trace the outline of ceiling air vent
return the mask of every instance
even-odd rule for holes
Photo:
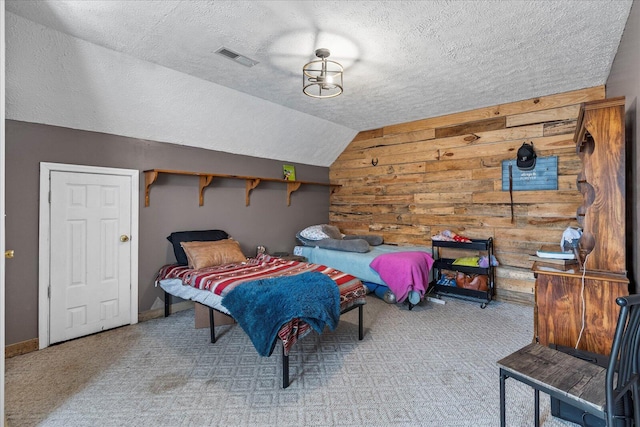
[[[239,54],[224,47],[221,47],[215,52],[225,57],[241,64],[248,67],[252,67],[259,63],[259,62],[251,59],[243,55]]]

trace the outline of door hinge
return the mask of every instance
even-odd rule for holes
[[[49,300],[51,296],[51,286],[49,285],[47,290],[48,296]]]
[[[51,191],[49,191],[48,194],[48,202],[50,205],[51,201]]]

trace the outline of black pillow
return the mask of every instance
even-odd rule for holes
[[[166,239],[172,243],[177,263],[181,265],[188,265],[188,260],[186,254],[180,244],[181,242],[200,241],[215,241],[229,238],[228,234],[224,231],[220,230],[203,230],[199,231],[188,231],[174,232]]]

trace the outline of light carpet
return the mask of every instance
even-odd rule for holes
[[[365,338],[358,342],[357,310],[344,314],[335,332],[312,333],[295,345],[290,356],[291,386],[281,389],[281,349],[268,358],[258,356],[247,335],[237,325],[216,327],[219,340],[210,344],[208,329],[194,329],[194,310],[93,335],[6,360],[6,410],[9,426],[420,426],[499,426],[499,377],[496,361],[530,342],[533,335],[533,308],[521,305],[493,301],[483,310],[479,303],[446,298],[446,306],[424,301],[410,311],[406,305],[389,305],[370,295],[364,312]],[[519,382],[507,380],[507,426],[533,425],[533,390]],[[550,416],[548,396],[541,395],[541,422],[544,427],[575,426]]]

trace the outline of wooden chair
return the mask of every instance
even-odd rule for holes
[[[539,426],[539,391],[571,405],[606,422],[606,427],[633,426],[640,427],[640,397],[639,393],[640,347],[640,293],[629,296],[616,298],[616,303],[621,307],[607,367],[605,368],[540,344],[534,343],[528,345],[497,362],[500,368],[500,426],[505,427],[505,382],[507,378],[513,378],[531,386],[534,390],[535,426]]]

